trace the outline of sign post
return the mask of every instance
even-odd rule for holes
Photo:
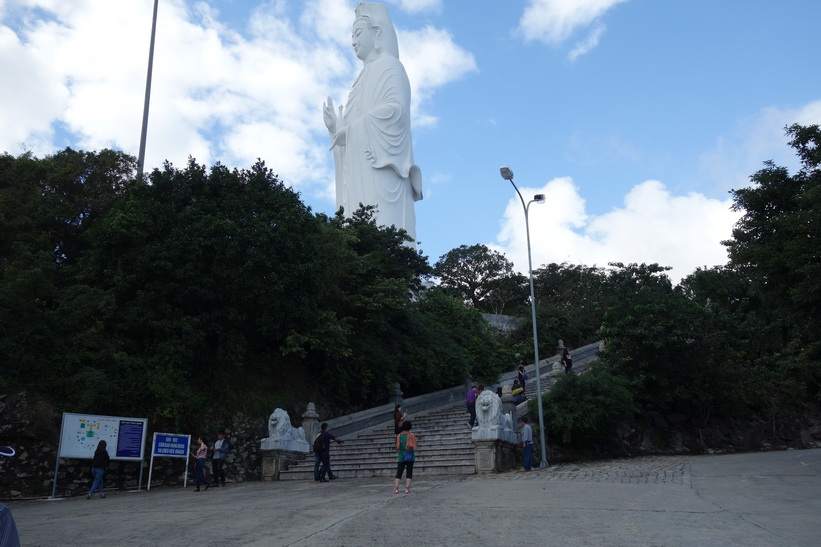
[[[184,458],[185,462],[184,487],[187,487],[187,483],[189,459],[190,435],[182,435],[166,433],[154,433],[149,471],[148,484],[147,490],[150,490],[154,458],[155,456],[177,458]]]

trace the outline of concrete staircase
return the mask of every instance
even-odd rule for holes
[[[469,417],[464,404],[460,403],[435,409],[411,416],[413,426],[412,431],[417,438],[418,446],[414,471],[422,475],[454,475],[475,473],[475,468],[471,430],[468,424]],[[392,421],[389,425],[349,438],[342,437],[344,444],[331,443],[331,468],[334,474],[341,478],[380,477],[393,477],[396,470],[396,455],[394,431]],[[310,453],[306,459],[280,472],[280,480],[313,479],[314,454]]]
[[[423,475],[454,475],[475,473],[474,446],[471,440],[471,430],[468,424],[469,416],[462,400],[429,410],[416,413],[411,404],[407,409],[411,414],[413,430],[419,445],[414,471]],[[331,443],[331,470],[339,478],[394,477],[396,469],[396,450],[392,418],[387,415],[389,421],[371,430],[340,436],[344,444]],[[305,459],[280,472],[280,480],[309,480],[313,478],[314,455],[310,452]],[[565,371],[558,363],[558,356],[540,361],[542,390],[546,392]],[[597,343],[570,352],[574,362],[573,372],[581,375],[595,358],[599,348]],[[529,399],[535,397],[535,368],[532,364],[525,369],[530,377],[526,386],[526,394]],[[514,371],[501,376],[499,385],[511,384],[516,375]],[[524,414],[527,403],[522,403],[517,410],[519,415]],[[488,386],[494,392],[497,386]]]

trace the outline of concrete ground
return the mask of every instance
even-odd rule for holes
[[[416,477],[409,495],[393,495],[392,479],[339,479],[326,484],[307,481],[244,483],[197,493],[190,488],[155,488],[148,492],[109,492],[107,499],[11,502],[23,546],[114,545],[233,545],[290,546],[552,545],[813,546],[821,544],[821,449],[713,456],[666,456],[576,464],[562,464],[526,473],[515,472],[486,476]]]

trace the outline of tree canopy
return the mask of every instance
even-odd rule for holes
[[[191,421],[202,407],[267,413],[275,405],[291,408],[312,400],[344,411],[384,402],[396,381],[408,395],[456,385],[468,375],[493,375],[510,361],[483,320],[463,304],[423,288],[423,279],[432,271],[425,257],[407,245],[405,232],[376,226],[371,209],[363,208],[349,217],[316,215],[260,161],[249,169],[199,166],[193,159],[182,170],[169,163],[140,180],[134,176],[134,158],[118,152],[84,153],[68,149],[46,158],[0,156],[0,358],[6,365],[0,372],[0,389],[25,388],[52,400],[60,409],[145,416],[176,422]]]

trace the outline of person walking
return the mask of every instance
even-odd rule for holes
[[[314,442],[315,461],[314,476],[315,480],[322,482],[327,482],[338,477],[332,473],[330,463],[330,444],[332,440],[338,444],[343,444],[343,441],[337,438],[330,433],[328,423],[322,423],[320,432]]]
[[[225,432],[221,429],[217,435],[218,439],[215,442],[211,449],[212,453],[212,460],[214,487],[225,486],[225,481],[224,464],[226,460],[228,450],[230,446],[229,442],[225,438]]]
[[[477,386],[474,384],[471,388],[466,395],[466,406],[467,410],[470,415],[469,425],[472,429],[477,424],[476,413],[476,400],[478,393]]]
[[[528,376],[525,371],[525,364],[519,364],[517,371],[517,377],[522,388],[526,390],[526,383],[528,379]]]
[[[86,499],[90,500],[94,492],[99,488],[101,496],[101,498],[106,498],[104,480],[104,476],[105,470],[109,463],[110,458],[107,452],[107,444],[105,440],[100,440],[95,451],[92,462],[91,469],[94,479],[91,487],[87,494]]]
[[[573,366],[569,348],[565,347],[563,351],[561,362],[565,369],[565,374],[570,374]]]
[[[532,429],[528,422],[528,418],[525,416],[519,417],[519,423],[521,424],[522,428],[521,438],[523,450],[523,471],[528,472],[532,470],[533,443]]]
[[[402,432],[396,436],[397,464],[397,469],[394,486],[394,494],[399,494],[399,487],[404,471],[406,478],[406,485],[405,494],[410,494],[410,490],[413,477],[413,468],[415,460],[415,454],[417,447],[417,442],[413,433],[411,433],[412,421],[405,421],[402,426]]]
[[[205,476],[206,457],[208,452],[208,447],[203,437],[199,437],[197,441],[199,445],[195,455],[191,455],[195,458],[195,470],[196,488],[193,492],[200,492],[200,485],[204,483],[206,491],[210,485]]]

